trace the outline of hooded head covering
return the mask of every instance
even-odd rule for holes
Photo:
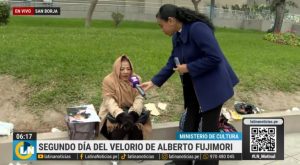
[[[124,80],[120,79],[120,72],[122,59],[128,61],[131,67],[131,71],[132,71],[130,76],[135,75],[133,71],[133,67],[131,62],[127,56],[125,55],[121,55],[123,56],[118,57],[114,63],[113,66],[113,71],[108,75],[104,78],[102,88],[102,98],[104,98],[108,96],[114,98],[120,108],[131,107],[133,103],[135,98],[138,94],[136,90],[132,88],[129,80]]]

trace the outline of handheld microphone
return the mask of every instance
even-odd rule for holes
[[[178,57],[174,57],[174,61],[177,67],[177,65],[180,65],[180,62]]]
[[[146,96],[145,92],[140,85],[140,84],[139,80],[137,76],[131,76],[130,79],[130,81],[132,85],[132,87],[137,89],[140,95],[144,97],[146,100]]]
[[[178,57],[174,57],[174,61],[177,67],[177,65],[180,65],[180,62]],[[181,72],[180,75],[182,75]]]

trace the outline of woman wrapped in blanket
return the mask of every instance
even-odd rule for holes
[[[100,131],[107,139],[114,140],[121,140],[127,137],[130,140],[140,140],[149,138],[152,128],[150,119],[149,112],[145,112],[143,103],[144,99],[138,92],[134,87],[133,89],[129,80],[131,76],[139,76],[134,73],[132,64],[129,59],[126,55],[122,55],[116,59],[113,65],[113,71],[108,75],[104,79],[102,83],[102,95],[103,101],[100,107],[99,115],[101,120],[100,127]]]

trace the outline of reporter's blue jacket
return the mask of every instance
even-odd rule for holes
[[[202,112],[204,112],[214,108],[222,104],[232,97],[234,93],[233,88],[239,81],[236,75],[227,61],[222,52],[212,30],[204,23],[200,22],[196,22],[189,24],[184,24],[181,33],[174,34],[172,39],[173,43],[173,49],[166,65],[162,68],[158,74],[154,76],[151,80],[158,87],[162,86],[174,72],[173,70],[176,66],[174,61],[174,57],[178,57],[181,64],[186,64],[193,83],[194,89]]]

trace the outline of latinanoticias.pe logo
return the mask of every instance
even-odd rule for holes
[[[32,140],[26,141],[22,141],[16,140],[18,141],[13,141],[13,160],[36,160],[36,141],[30,141]]]

